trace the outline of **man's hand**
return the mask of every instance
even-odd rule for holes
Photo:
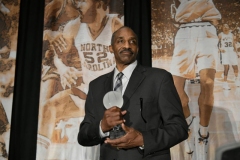
[[[112,107],[106,110],[104,114],[103,118],[101,122],[101,128],[103,132],[105,132],[109,131],[115,126],[124,122],[123,115],[125,115],[127,111],[125,110],[126,111],[121,111],[121,109],[115,106],[113,107]]]
[[[66,53],[70,50],[72,41],[72,39],[62,33],[63,32],[57,31],[46,30],[44,31],[44,35],[43,39],[46,40],[48,40],[50,44],[51,45],[55,48],[60,52],[66,52]]]
[[[65,88],[67,87],[71,88],[72,86],[70,85],[76,85],[76,82],[77,78],[82,76],[82,71],[80,71],[73,67],[69,67],[64,64],[58,57],[55,49],[53,45],[50,45],[51,48],[54,52],[54,64],[57,70],[57,72],[55,73],[59,74],[60,78],[61,86],[62,84],[63,89],[67,89]]]
[[[74,85],[76,85],[76,82],[77,78],[82,76],[82,72],[73,67],[69,67],[65,66],[65,67],[60,68],[59,67],[58,72],[60,76],[60,81],[63,88],[64,88],[65,90],[67,85],[70,89],[72,87],[72,83]]]
[[[144,143],[142,134],[138,131],[133,128],[125,126],[122,122],[122,127],[125,132],[126,132],[126,136],[125,134],[124,136],[117,139],[112,139],[112,140],[108,138],[105,141],[105,143],[109,144],[114,147],[118,148],[122,148],[124,149],[138,147],[142,146]]]

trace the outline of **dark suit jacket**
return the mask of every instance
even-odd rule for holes
[[[148,67],[144,67],[138,64],[134,70],[130,79],[127,87],[123,96],[124,102],[122,110],[127,110],[127,113],[124,117],[127,126],[132,127],[141,132],[143,136],[145,148],[143,152],[140,152],[138,147],[130,149],[122,149],[118,150],[105,143],[104,145],[104,139],[101,138],[99,134],[99,125],[106,109],[103,104],[103,98],[105,94],[113,89],[113,79],[114,71],[99,77],[91,82],[89,86],[89,90],[86,101],[85,108],[86,115],[80,126],[80,130],[78,136],[78,143],[84,146],[91,146],[101,144],[100,155],[100,160],[138,160],[142,159],[159,160],[170,160],[170,147],[171,147],[186,139],[188,135],[188,127],[184,117],[180,100],[174,85],[172,75],[168,72],[162,69]],[[143,101],[142,106],[142,111],[139,109],[141,108],[140,97]]]

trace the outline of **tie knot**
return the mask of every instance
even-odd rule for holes
[[[117,91],[122,92],[122,81],[123,73],[121,72],[120,71],[117,75],[117,80],[115,84],[114,91]]]
[[[118,80],[119,79],[123,79],[122,78],[124,74],[121,72],[120,71],[117,75]]]

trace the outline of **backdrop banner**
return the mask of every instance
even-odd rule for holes
[[[185,160],[189,159],[198,160],[203,159],[214,160],[216,149],[221,146],[231,143],[239,142],[240,134],[240,81],[239,77],[240,51],[240,2],[236,0],[151,0],[152,13],[152,66],[165,69],[172,73],[175,85],[180,96],[183,108],[184,114],[189,125],[189,136],[187,140],[171,148],[171,155],[173,160]]]
[[[19,15],[20,1],[16,0],[0,0],[0,160],[4,160],[8,159],[10,135],[11,121],[12,110],[13,94],[14,83],[15,69],[16,54],[17,42],[18,29]]]
[[[43,47],[42,72],[41,83],[38,132],[37,143],[37,160],[77,160],[94,160],[99,158],[99,146],[88,147],[84,147],[78,144],[77,139],[80,124],[83,119],[85,114],[84,109],[85,100],[88,92],[88,85],[90,81],[105,73],[112,71],[115,66],[115,61],[114,54],[110,53],[109,49],[112,33],[123,25],[124,11],[124,7],[123,0],[90,0],[86,1],[78,0],[45,0],[45,7],[44,24]]]

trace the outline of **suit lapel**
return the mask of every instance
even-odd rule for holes
[[[123,108],[124,108],[125,110],[127,105],[126,105],[131,97],[140,85],[144,79],[146,75],[142,74],[145,70],[145,68],[140,65],[137,65],[137,66],[134,70],[131,76],[128,84],[127,87],[123,96],[124,100]]]
[[[125,109],[127,108],[126,105],[131,97],[140,85],[144,79],[145,77],[145,75],[143,73],[146,69],[140,65],[138,64],[134,70],[131,76],[128,84],[123,96],[124,102],[123,107],[121,107]],[[113,82],[114,70],[108,74],[106,80],[104,84],[105,86],[105,93],[106,93],[113,90]]]
[[[106,93],[113,90],[113,82],[114,70],[108,74],[107,73],[107,77],[104,85],[106,86],[104,87],[105,89],[105,93]]]

